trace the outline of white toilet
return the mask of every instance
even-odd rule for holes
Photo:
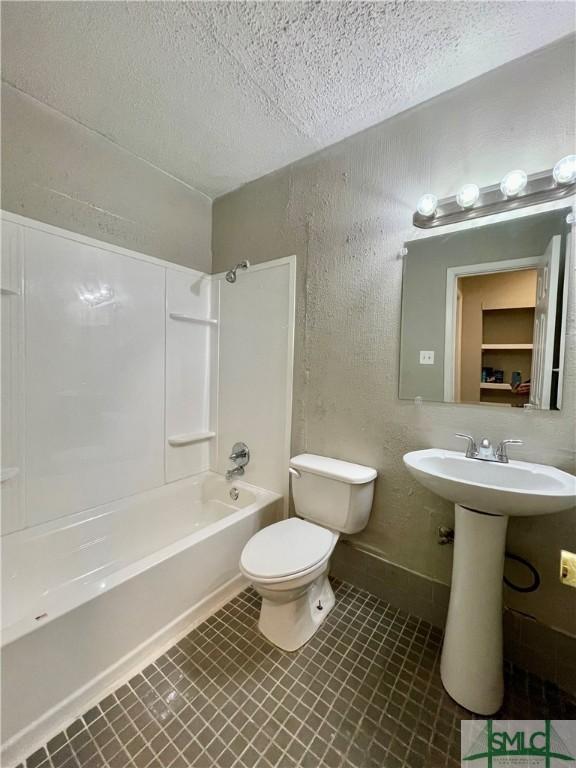
[[[268,526],[254,535],[245,546],[240,559],[240,569],[263,598],[259,622],[260,631],[275,645],[287,651],[295,651],[310,639],[336,602],[328,579],[329,561],[340,533],[355,533],[361,531],[367,524],[372,504],[376,470],[357,464],[310,454],[302,454],[291,459],[290,468],[295,509],[299,517],[287,519]]]

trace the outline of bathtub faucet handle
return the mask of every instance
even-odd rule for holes
[[[229,459],[234,462],[246,458],[249,454],[247,447],[243,444],[239,444],[244,446],[238,450],[236,450],[238,443],[234,447],[233,452],[230,454]]]
[[[250,452],[247,445],[242,442],[236,442],[233,447],[229,459],[235,464],[234,468],[226,471],[226,478],[229,482],[234,476],[240,475],[244,475],[245,467],[249,462],[250,458]]]

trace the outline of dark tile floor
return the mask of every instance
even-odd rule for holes
[[[313,639],[300,651],[290,654],[273,647],[257,632],[259,598],[252,589],[243,592],[152,664],[26,760],[27,768],[272,768],[454,768],[460,764],[460,720],[473,717],[448,698],[441,685],[439,674],[440,631],[345,583],[335,583],[337,604]],[[506,670],[507,694],[501,717],[576,719],[576,702],[551,685],[511,667]]]

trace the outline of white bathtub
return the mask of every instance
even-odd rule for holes
[[[6,764],[20,758],[28,749],[71,720],[144,661],[160,652],[172,641],[245,586],[237,568],[241,551],[251,534],[281,517],[281,495],[240,482],[228,483],[220,476],[210,472],[5,537],[2,546],[3,594],[2,670],[3,686],[3,734]],[[240,492],[235,500],[229,495],[232,487]]]

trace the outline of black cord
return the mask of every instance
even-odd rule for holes
[[[541,579],[539,573],[533,565],[523,558],[509,552],[505,552],[505,557],[508,559],[513,560],[525,566],[531,572],[533,579],[533,583],[526,587],[521,587],[514,584],[504,576],[504,583],[509,587],[515,591],[523,593],[528,593],[536,591],[540,587]]]

